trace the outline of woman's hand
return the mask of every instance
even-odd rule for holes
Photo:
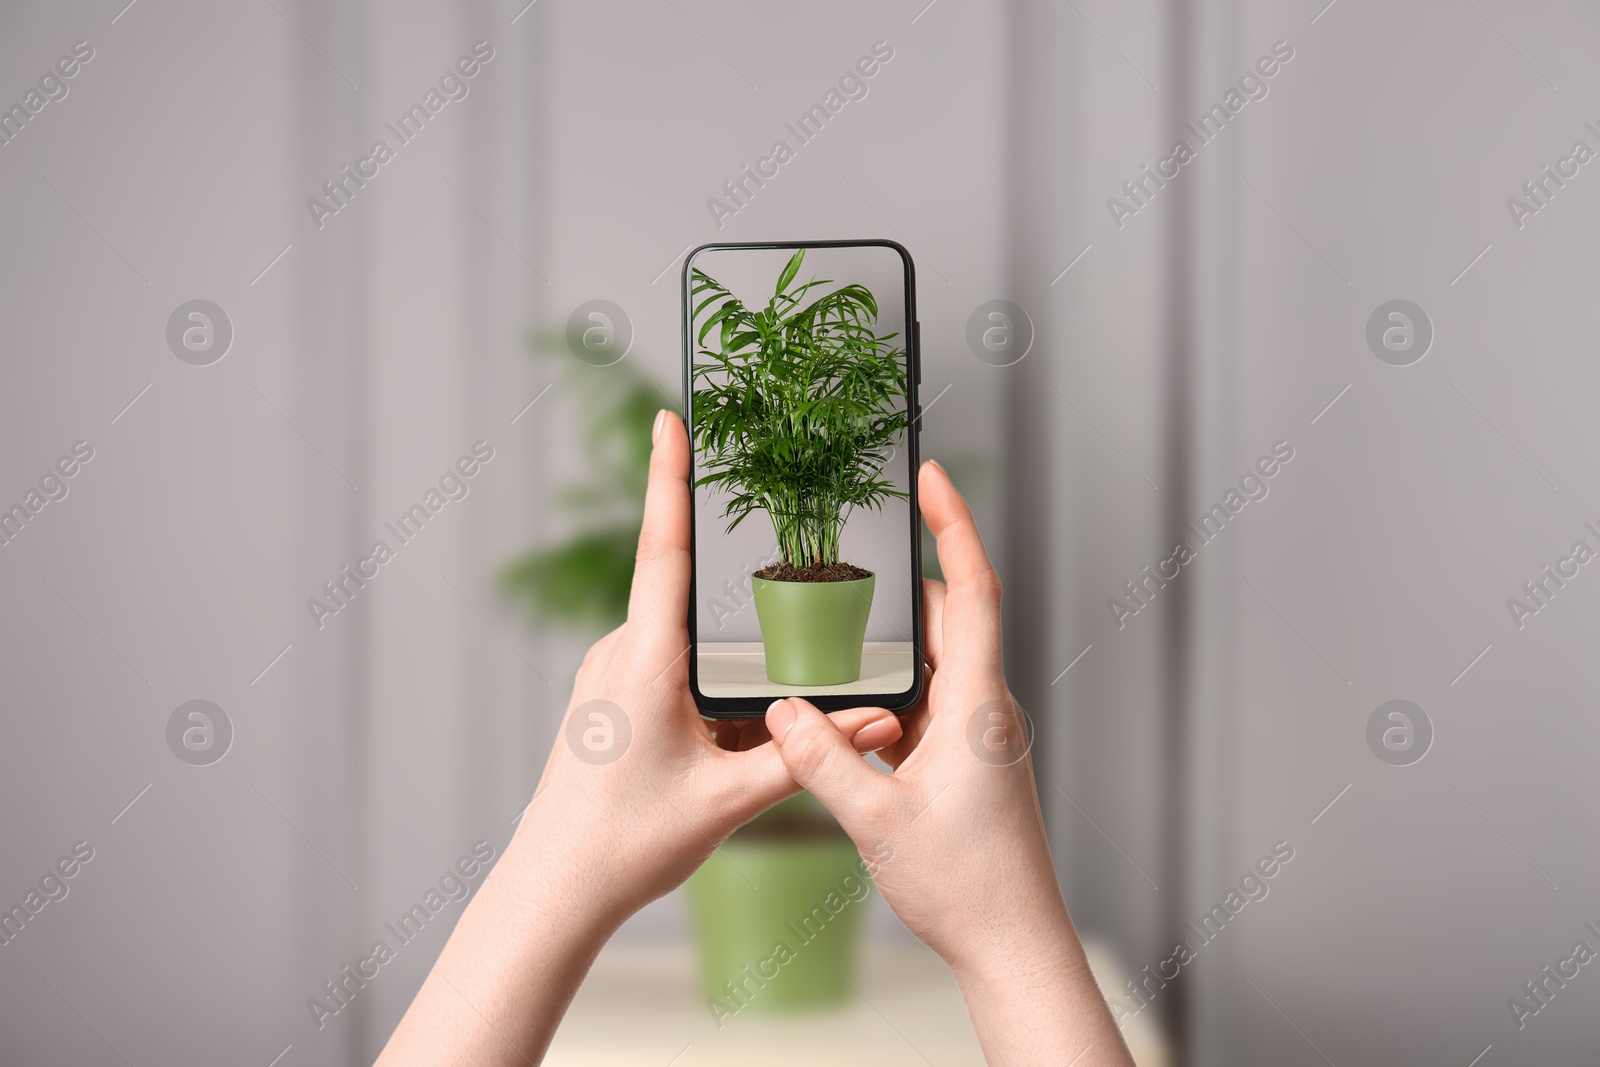
[[[688,687],[691,495],[688,488],[689,444],[680,419],[664,411],[657,418],[645,512],[626,623],[591,647],[577,676],[566,720],[517,837],[538,841],[538,850],[574,876],[567,888],[617,922],[683,882],[733,830],[798,789],[760,721],[707,724],[700,716]],[[856,709],[833,716],[827,724],[845,745],[853,738],[876,748],[900,738],[897,717],[884,709]]]
[[[688,689],[691,494],[688,439],[680,419],[665,410],[657,416],[646,503],[626,623],[593,646],[577,675],[571,702],[537,790],[508,849],[464,913],[445,949],[380,1058],[379,1064],[519,1064],[539,1061],[582,978],[608,937],[634,911],[682,883],[734,829],[798,789],[760,722],[705,724]],[[823,721],[843,745],[860,744],[864,751],[899,739],[896,716],[882,709],[856,709]]]
[[[918,474],[922,513],[934,535],[948,585],[925,582],[926,655],[933,672],[923,704],[903,721],[904,737],[879,753],[896,771],[888,776],[873,769],[815,707],[799,698],[774,702],[765,721],[794,780],[826,804],[874,867],[874,881],[903,923],[949,963],[963,989],[989,1063],[1131,1064],[1126,1049],[1092,978],[1057,884],[1035,790],[1026,721],[1003,680],[999,586],[968,508],[940,466],[927,462]]]

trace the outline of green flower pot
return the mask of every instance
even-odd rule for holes
[[[873,598],[875,576],[844,582],[792,582],[772,581],[752,576],[753,595],[763,642],[767,678],[776,683],[801,686],[825,686],[853,682],[860,678],[864,637]]]
[[[863,920],[872,888],[856,846],[841,834],[796,840],[729,840],[688,881],[688,898],[700,952],[702,993],[719,1028],[735,1015],[793,1012],[836,1005],[849,1001]]]

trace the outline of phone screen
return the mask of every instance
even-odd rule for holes
[[[922,688],[920,546],[916,492],[919,360],[913,268],[905,250],[890,241],[766,245],[712,245],[691,252],[684,271],[686,421],[691,438],[694,548],[693,600],[689,611],[691,684],[702,712],[713,717],[757,717],[779,696],[803,695],[824,710],[870,705],[906,711],[919,698]]]

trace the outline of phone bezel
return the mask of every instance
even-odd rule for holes
[[[921,408],[919,397],[921,371],[920,324],[916,314],[914,264],[906,247],[889,239],[706,243],[688,251],[681,275],[683,334],[683,411],[690,442],[690,489],[692,495],[697,474],[694,451],[693,371],[695,346],[693,337],[691,275],[693,261],[701,252],[729,250],[773,250],[809,248],[885,247],[893,249],[902,259],[905,287],[905,345],[907,356],[907,408],[909,416],[905,447],[910,472],[908,505],[913,597],[912,623],[913,681],[909,690],[894,694],[804,695],[823,712],[866,706],[883,707],[900,715],[911,710],[920,702],[926,682],[922,582],[921,523],[917,486]],[[706,697],[698,685],[697,587],[695,522],[690,521],[690,596],[687,614],[690,690],[703,716],[715,719],[759,719],[776,696]]]

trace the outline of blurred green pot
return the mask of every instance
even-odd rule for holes
[[[835,827],[804,821],[808,806],[817,802],[803,793],[767,814],[779,816],[769,832],[754,823],[726,843],[688,881],[688,898],[700,956],[702,992],[719,1024],[746,1011],[763,1014],[804,1011],[848,1002],[859,949],[861,924],[872,888],[855,845]],[[791,836],[782,824],[785,819],[805,836]]]
[[[762,636],[767,678],[776,683],[806,686],[836,685],[855,681],[860,678],[863,643],[874,591],[875,576],[847,582],[795,582],[773,581],[752,576],[753,595]]]

